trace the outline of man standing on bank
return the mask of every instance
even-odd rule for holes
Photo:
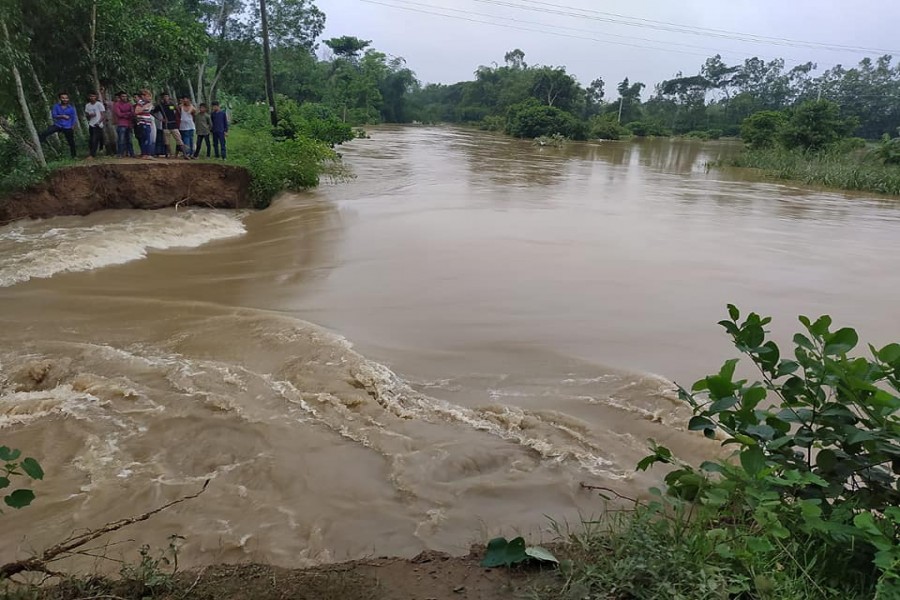
[[[103,103],[99,101],[97,93],[91,92],[88,96],[88,101],[84,109],[85,115],[88,121],[89,139],[89,159],[96,159],[97,152],[103,145],[103,137],[104,117],[105,107]]]
[[[218,102],[213,102],[212,105],[211,121],[212,125],[211,129],[213,140],[213,146],[215,158],[220,158],[225,160],[227,155],[226,146],[226,139],[228,132],[228,121],[226,112],[222,111]]]
[[[128,94],[121,90],[117,95],[117,99],[113,106],[113,113],[115,117],[117,136],[117,158],[134,157],[134,152],[132,142],[132,128],[134,125],[135,116],[134,109],[128,98]]]
[[[42,144],[50,136],[59,133],[63,134],[69,146],[72,159],[76,158],[76,151],[73,128],[77,118],[76,110],[69,104],[69,97],[67,93],[60,93],[58,97],[59,102],[53,106],[52,111],[53,124],[46,130],[40,134],[39,138]]]

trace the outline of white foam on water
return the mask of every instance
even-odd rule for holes
[[[0,287],[7,287],[36,278],[48,278],[59,273],[91,270],[146,258],[148,251],[201,246],[212,241],[242,235],[246,230],[241,220],[242,214],[201,209],[192,209],[181,211],[146,211],[139,214],[129,213],[120,221],[78,226],[77,220],[73,226],[53,227],[56,220],[19,222],[0,228]]]

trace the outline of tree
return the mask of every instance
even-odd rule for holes
[[[358,60],[361,53],[371,46],[372,40],[363,40],[359,38],[351,36],[342,36],[342,37],[327,39],[324,43],[339,57],[354,61]]]
[[[311,0],[267,0],[269,7],[268,22],[272,47],[299,46],[311,52],[316,48],[316,41],[321,35],[324,30],[326,19],[325,14],[319,10]]]
[[[782,144],[788,148],[800,148],[806,150],[819,150],[832,145],[841,139],[848,136],[858,126],[857,118],[842,118],[839,105],[829,100],[805,101],[793,111],[785,125],[780,130],[779,137]]]
[[[787,120],[785,113],[778,111],[762,111],[752,115],[744,120],[741,127],[741,137],[745,144],[754,149],[771,148],[777,142],[779,133]]]
[[[514,50],[507,52],[503,58],[508,68],[516,70],[523,70],[527,68],[527,65],[525,61],[525,53],[519,49],[514,49]]]
[[[577,99],[579,87],[577,81],[567,73],[565,68],[543,67],[535,70],[533,75],[532,96],[551,107],[556,106],[564,110],[570,110]]]

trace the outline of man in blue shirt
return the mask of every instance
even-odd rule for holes
[[[212,102],[212,111],[210,115],[212,124],[211,129],[215,157],[219,159],[221,150],[221,158],[226,160],[226,138],[228,130],[228,121],[226,112],[222,111],[218,102]]]
[[[58,97],[59,102],[53,106],[52,111],[53,124],[38,137],[42,143],[50,136],[59,133],[63,134],[69,146],[72,159],[76,158],[76,149],[73,129],[75,125],[77,117],[75,109],[70,105],[68,93],[60,93]]]

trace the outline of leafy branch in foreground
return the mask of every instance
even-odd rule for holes
[[[900,598],[900,343],[879,348],[869,346],[871,358],[848,356],[859,345],[858,332],[849,328],[832,329],[832,319],[826,315],[816,320],[800,317],[805,332],[794,335],[794,357],[783,358],[776,342],[767,339],[769,318],[752,313],[742,320],[739,309],[729,305],[729,319],[720,322],[738,350],[752,361],[762,379],[752,382],[735,377],[738,360],[727,360],[718,373],[697,381],[690,390],[679,388],[680,397],[695,410],[688,429],[702,431],[708,438],[724,438],[722,445],[737,448],[730,458],[706,461],[697,468],[678,460],[666,447],[654,446],[654,452],[637,466],[642,470],[658,462],[676,466],[665,478],[670,494],[698,506],[697,519],[705,520],[723,541],[740,532],[753,536],[753,545],[743,544],[740,556],[729,543],[720,543],[715,550],[721,558],[743,562],[752,554],[764,555],[799,539],[809,547],[822,547],[833,551],[815,567],[824,580],[844,577],[872,580],[878,599]]]
[[[5,490],[13,485],[11,478],[19,477],[34,480],[42,480],[44,475],[43,470],[38,461],[29,457],[19,460],[22,451],[16,449],[12,449],[6,446],[0,446],[0,460],[4,463],[2,467],[2,475],[0,475],[0,490]],[[11,508],[19,509],[28,506],[35,498],[34,492],[27,488],[18,488],[3,496],[4,503]]]

